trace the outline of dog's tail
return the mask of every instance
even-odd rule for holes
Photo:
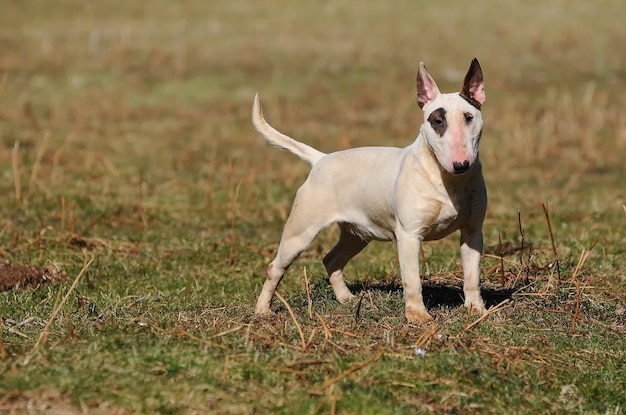
[[[297,141],[290,137],[281,133],[275,129],[264,119],[259,99],[258,92],[255,96],[252,112],[252,121],[255,128],[260,133],[273,145],[287,150],[293,153],[310,164],[313,165],[326,154],[315,149],[307,145]]]

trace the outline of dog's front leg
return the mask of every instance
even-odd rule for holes
[[[405,298],[405,309],[406,317],[409,322],[419,322],[423,323],[433,320],[432,316],[428,313],[423,301],[422,290],[419,269],[419,254],[421,239],[415,235],[402,232],[397,235],[398,254]]]
[[[482,227],[475,229],[461,229],[461,253],[464,276],[464,284],[465,306],[481,313],[485,313],[485,306],[480,294],[480,283],[481,261],[483,246],[483,240]]]

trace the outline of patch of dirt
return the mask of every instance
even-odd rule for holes
[[[0,390],[0,413],[5,414],[21,414],[76,415],[82,414],[109,415],[125,415],[131,413],[123,409],[114,407],[104,403],[85,403],[81,402],[81,407],[73,406],[70,396],[59,391],[54,390],[28,391]]]
[[[3,261],[0,265],[0,292],[4,292],[13,289],[17,289],[31,287],[36,287],[40,285],[55,282],[61,282],[66,279],[65,275],[59,267],[52,265],[43,267],[34,265],[13,265]]]

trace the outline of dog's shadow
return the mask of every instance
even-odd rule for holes
[[[425,282],[422,287],[422,293],[427,309],[448,308],[453,308],[458,307],[464,304],[464,297],[463,290],[459,287],[445,284],[430,282]],[[402,288],[399,284],[389,283],[367,284],[365,283],[358,282],[347,285],[356,296],[361,295],[364,291],[369,290],[381,293],[403,294]],[[497,305],[507,299],[511,299],[515,289],[503,289],[481,288],[481,295],[487,308]]]

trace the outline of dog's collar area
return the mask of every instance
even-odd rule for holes
[[[475,107],[476,109],[481,110],[482,105],[481,104],[481,103],[471,97],[468,96],[463,94],[464,93],[459,93],[459,96],[462,98],[471,105]]]

